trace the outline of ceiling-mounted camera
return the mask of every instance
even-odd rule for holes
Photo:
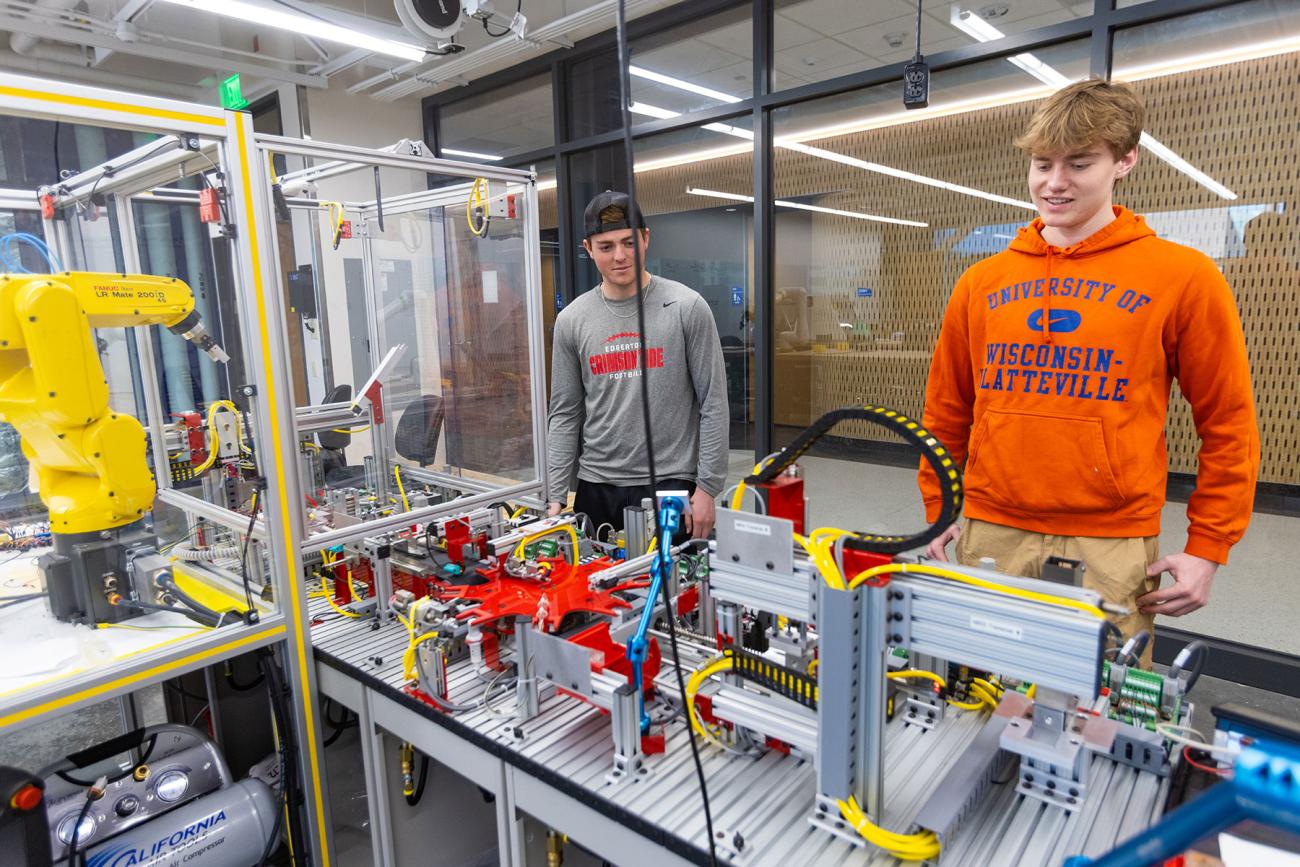
[[[462,4],[461,0],[394,0],[394,4],[399,17],[407,29],[429,41],[446,40],[455,35],[463,27]]]

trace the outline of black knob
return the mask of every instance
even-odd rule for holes
[[[135,813],[138,809],[140,805],[139,799],[133,795],[126,795],[116,802],[114,809],[118,816],[123,817],[127,817]]]

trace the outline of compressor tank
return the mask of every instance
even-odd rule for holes
[[[264,782],[249,778],[204,796],[91,848],[87,855],[87,867],[228,867],[245,867],[258,863],[270,837],[278,805],[276,796]]]

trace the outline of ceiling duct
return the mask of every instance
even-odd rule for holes
[[[39,38],[26,33],[15,32],[11,36],[9,44],[12,51],[16,54],[55,62],[86,66],[84,53],[80,49],[62,46],[38,46]],[[35,0],[32,5],[34,11],[53,13],[64,13],[77,5],[80,0]]]

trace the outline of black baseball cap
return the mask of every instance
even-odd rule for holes
[[[584,214],[584,238],[589,238],[595,234],[632,228],[634,219],[638,228],[645,228],[645,224],[639,211],[626,193],[608,190],[594,197],[586,207]],[[603,224],[600,219],[601,213],[611,207],[621,208],[626,216],[624,220]]]

